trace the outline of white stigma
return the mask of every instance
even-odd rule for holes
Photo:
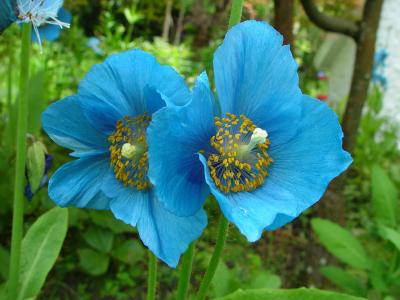
[[[260,128],[256,128],[253,132],[252,135],[250,139],[250,143],[255,145],[259,144],[263,144],[265,143],[268,136],[268,132]]]
[[[126,158],[131,159],[136,153],[136,149],[135,145],[133,145],[129,143],[126,143],[122,145],[121,154],[123,156]]]

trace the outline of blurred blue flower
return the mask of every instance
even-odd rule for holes
[[[377,51],[376,52],[374,58],[374,63],[372,73],[372,83],[380,85],[385,91],[387,87],[387,79],[385,75],[384,74],[384,70],[386,67],[386,61],[389,55],[386,49],[382,48]]]
[[[50,41],[50,42],[56,40],[59,36],[61,32],[62,27],[58,25],[54,24],[44,24],[38,28],[39,35],[38,35],[33,32],[32,33],[32,41],[36,43],[41,43],[38,39],[38,37],[45,40]],[[58,13],[58,20],[63,23],[67,24],[71,24],[72,17],[70,13],[63,8],[61,8]]]
[[[89,48],[91,48],[95,53],[99,55],[103,55],[103,51],[100,47],[100,40],[98,38],[94,37],[90,37],[88,40],[87,44]]]
[[[206,225],[208,219],[202,209],[191,217],[179,217],[167,211],[156,196],[147,176],[148,169],[146,131],[153,113],[166,105],[184,105],[190,98],[190,93],[183,80],[172,68],[159,65],[154,57],[138,49],[110,56],[105,62],[92,68],[80,84],[77,94],[63,99],[49,106],[42,116],[43,128],[56,143],[73,150],[72,156],[78,158],[60,167],[49,181],[49,194],[52,200],[61,206],[72,206],[99,209],[110,209],[117,218],[133,226],[137,226],[140,237],[144,244],[161,259],[174,268],[177,264],[180,256],[192,241],[199,237]]]
[[[222,45],[216,50],[213,60],[216,90],[219,101],[219,107],[210,89],[206,73],[201,74],[193,89],[191,102],[183,107],[170,106],[155,113],[148,129],[149,161],[149,178],[156,187],[157,196],[164,202],[168,210],[182,216],[189,216],[201,209],[209,192],[214,195],[225,217],[237,226],[250,242],[259,239],[264,229],[273,230],[293,220],[303,211],[318,201],[325,191],[329,182],[347,168],[352,160],[350,155],[342,149],[343,134],[336,115],[325,103],[302,94],[299,85],[296,62],[293,58],[288,45],[282,47],[283,37],[265,22],[246,21],[229,30]]]
[[[25,186],[25,190],[24,192],[25,196],[29,201],[32,200],[33,196],[43,188],[46,184],[48,180],[48,173],[52,165],[53,161],[53,155],[45,153],[45,168],[42,179],[41,178],[40,184],[38,189],[33,191],[31,185],[29,181],[29,177],[27,172],[26,170],[25,175],[27,183]]]
[[[60,29],[64,27],[69,28],[69,21],[71,17],[66,11],[61,9],[63,4],[63,0],[2,0],[0,3],[0,33],[14,22],[21,23],[31,23],[33,28],[33,33],[37,38],[32,38],[41,45],[41,33],[45,39],[52,40],[58,37]]]

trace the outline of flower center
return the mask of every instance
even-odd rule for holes
[[[109,136],[108,140],[110,143],[110,157],[111,165],[114,170],[115,177],[125,185],[125,186],[134,187],[139,190],[150,188],[150,183],[147,177],[148,167],[148,149],[146,139],[146,130],[150,122],[151,118],[144,113],[133,118],[127,116],[116,122],[116,130]]]
[[[210,139],[210,144],[217,152],[210,154],[207,161],[211,176],[218,189],[225,193],[232,192],[251,191],[263,184],[265,178],[268,174],[267,169],[272,160],[268,155],[266,151],[270,142],[267,138],[268,134],[265,130],[256,127],[251,120],[243,115],[239,117],[228,112],[224,118],[215,117],[215,123],[217,130],[216,134]]]

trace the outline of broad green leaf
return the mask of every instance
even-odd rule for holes
[[[397,231],[388,227],[382,225],[380,226],[379,227],[379,232],[382,237],[387,240],[394,244],[399,251],[400,251],[400,232]]]
[[[314,218],[311,223],[313,231],[317,234],[322,244],[326,247],[328,251],[340,260],[345,263],[356,268],[365,269],[370,269],[370,262],[363,247],[355,236],[350,232],[344,228],[330,221],[317,218]]]
[[[45,157],[46,149],[44,145],[39,141],[37,141],[28,147],[27,154],[27,168],[29,181],[33,194],[38,189],[43,176],[45,171]]]
[[[91,226],[83,235],[84,238],[87,243],[94,248],[104,253],[108,252],[112,249],[114,237],[113,233],[107,229],[102,228],[97,226]]]
[[[396,227],[397,222],[398,208],[398,194],[396,188],[394,184],[390,179],[386,172],[379,166],[375,165],[372,169],[372,208],[374,215],[375,219],[382,224],[393,227]]]
[[[54,264],[60,252],[63,242],[65,238],[68,226],[68,209],[55,207],[38,218],[35,223],[31,226],[22,241],[20,275],[20,287],[18,297],[19,300],[36,297],[44,283],[47,276]]]
[[[107,271],[109,263],[109,258],[110,257],[105,254],[91,249],[85,248],[83,249],[79,249],[78,252],[79,259],[79,263],[82,269],[88,274],[96,276],[104,274]]]
[[[4,248],[0,246],[0,279],[5,280],[8,278],[9,266],[9,252]]]
[[[28,128],[28,132],[36,136],[39,135],[41,126],[41,114],[44,110],[47,104],[47,100],[45,96],[45,71],[39,71],[33,75],[30,79],[29,84],[29,105],[28,122],[29,126]]]
[[[215,297],[220,297],[226,295],[234,290],[230,289],[230,275],[231,275],[229,270],[225,263],[226,262],[221,261],[218,265],[214,276],[212,280],[212,285]]]
[[[337,286],[341,288],[345,291],[358,296],[364,296],[367,291],[365,285],[356,277],[344,270],[340,268],[332,266],[325,266],[320,268],[320,272],[333,283]]]
[[[126,240],[119,245],[118,245],[111,251],[111,255],[118,260],[124,262],[124,263],[132,265],[141,260],[142,260],[145,254],[145,251],[143,247],[138,241],[134,240]]]
[[[218,298],[215,300],[265,300],[269,299],[278,300],[365,300],[365,298],[357,297],[340,293],[315,289],[300,288],[298,289],[286,289],[266,289],[244,290],[239,290],[231,294],[224,297]]]
[[[113,232],[117,234],[122,233],[130,233],[134,232],[135,229],[132,227],[115,218],[111,212],[109,211],[100,211],[92,210],[89,212],[90,216],[90,217],[94,224],[98,225],[98,226],[110,229]]]
[[[280,288],[280,287],[282,283],[280,277],[274,274],[267,272],[262,272],[264,273],[259,273],[252,281],[250,285],[251,289],[270,288]]]

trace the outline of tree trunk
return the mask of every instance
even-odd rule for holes
[[[169,41],[169,32],[172,20],[172,16],[171,15],[173,0],[166,0],[166,6],[164,20],[163,28],[162,39],[167,42]]]
[[[183,30],[183,24],[185,12],[185,0],[181,0],[181,5],[178,18],[176,32],[175,31],[174,45],[178,45],[180,43]]]
[[[274,27],[283,35],[284,39],[284,44],[290,44],[292,52],[294,52],[293,22],[294,0],[274,0]]]

